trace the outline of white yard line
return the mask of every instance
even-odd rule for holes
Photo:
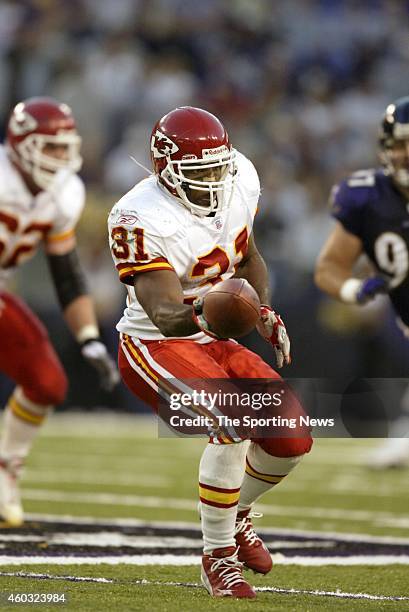
[[[157,463],[165,467],[170,460],[172,466],[175,464],[174,449],[170,447],[164,447],[160,449],[160,457],[157,456],[158,449],[147,455],[140,451],[135,451],[135,454],[128,454],[115,455],[117,447],[103,450],[99,449],[93,449],[92,452],[84,452],[79,448],[75,448],[75,452],[68,452],[68,442],[66,451],[63,445],[57,449],[36,451],[33,456],[35,460],[44,460],[44,462],[57,461],[71,466],[81,462],[99,462],[105,458],[115,465],[117,463],[126,463],[138,461]],[[344,465],[362,467],[362,458],[360,454],[355,454],[351,452],[346,453],[345,450],[338,453],[325,454],[317,455],[305,458],[303,464],[316,466],[323,473],[328,474],[328,466],[336,465],[337,467]],[[180,460],[175,462],[181,464],[187,456],[194,460],[199,459],[204,445],[199,446],[195,445],[182,451],[183,445],[183,440],[177,450]],[[112,437],[116,438],[114,432]]]
[[[22,479],[24,483],[33,482],[60,483],[109,485],[114,486],[120,485],[129,486],[142,486],[152,488],[165,488],[172,485],[172,479],[157,475],[148,475],[137,474],[129,475],[111,471],[111,472],[104,470],[98,473],[91,471],[63,469],[59,470],[46,470],[34,468],[28,468],[25,472]]]
[[[15,565],[42,565],[46,564],[59,565],[83,565],[87,564],[94,565],[106,564],[111,565],[133,565],[137,566],[148,565],[161,565],[176,566],[201,565],[201,556],[193,555],[183,556],[168,554],[157,554],[105,556],[44,556],[12,556],[0,555],[0,566]],[[273,555],[274,564],[281,565],[314,566],[326,566],[330,565],[347,566],[367,565],[376,566],[397,564],[404,565],[409,565],[409,555],[369,555],[342,557],[306,557],[302,556],[286,557],[280,554]]]
[[[52,490],[32,489],[25,488],[23,492],[23,499],[31,500],[68,503],[83,503],[101,505],[114,505],[127,507],[132,506],[150,508],[166,508],[197,512],[197,501],[189,499],[163,498],[164,497],[94,492],[65,492]],[[382,524],[382,521],[391,521],[391,527],[394,521],[406,520],[408,516],[387,512],[334,508],[276,505],[258,504],[256,508],[266,516],[281,516],[304,517],[355,522],[370,522]]]
[[[201,533],[199,522],[177,521],[148,521],[140,519],[124,518],[98,518],[87,516],[81,516],[35,513],[29,513],[25,515],[27,521],[43,521],[47,522],[86,525],[99,525],[125,527],[133,527],[164,528],[178,530],[193,530]],[[324,540],[333,539],[340,539],[353,542],[362,542],[384,544],[396,544],[409,545],[409,537],[383,536],[376,536],[369,534],[336,532],[330,531],[304,530],[291,528],[260,526],[259,530],[266,534],[276,535],[277,534],[290,536],[313,537],[320,538]]]
[[[54,470],[33,467],[27,468],[23,475],[23,483],[45,483],[94,484],[110,486],[122,485],[127,486],[141,486],[149,488],[167,488],[173,486],[176,477],[167,477],[155,474],[150,475],[136,474],[131,475],[103,469],[98,473],[91,471],[75,470],[64,467]],[[403,493],[393,484],[383,483],[378,489],[370,484],[364,484],[359,478],[351,479],[336,478],[333,482],[326,485],[324,481],[318,483],[316,475],[312,477],[306,478],[301,481],[292,479],[286,480],[280,488],[281,494],[297,492],[310,491],[313,482],[316,491],[322,490],[328,498],[347,495],[359,497],[401,498]],[[101,463],[95,456],[86,456],[84,463]],[[44,462],[49,464],[51,459]],[[135,457],[131,460],[135,463]],[[151,458],[148,463],[152,463]],[[153,460],[158,462],[157,458]]]
[[[378,595],[363,593],[350,593],[339,590],[335,591],[313,590],[272,587],[267,586],[265,587],[254,587],[257,592],[268,592],[293,595],[307,595],[353,599],[360,599],[380,601],[408,601],[409,597],[403,596],[396,596]],[[119,580],[101,577],[74,576],[66,575],[54,575],[46,573],[22,572],[0,572],[0,576],[46,580],[55,580],[77,582],[104,583],[121,583]],[[166,581],[168,582],[140,579],[142,580],[129,581],[133,584],[143,586],[170,586],[190,588],[204,588],[201,584],[195,583]]]
[[[151,488],[167,488],[173,486],[174,482],[176,478],[167,477],[154,474],[150,475],[136,474],[131,475],[113,471],[106,471],[105,469],[98,473],[93,471],[75,470],[63,467],[56,470],[45,469],[41,468],[27,468],[23,474],[22,481],[27,484],[34,483],[44,483],[93,484],[111,486],[123,485],[136,487],[141,486]],[[316,482],[316,478],[308,480],[304,479],[300,482],[295,482],[291,479],[285,482],[285,492],[299,492],[311,490],[311,482]],[[329,490],[322,485],[322,489],[329,495],[341,495],[340,491],[347,492],[357,495],[364,495],[367,493],[355,489],[338,486],[334,482]],[[385,498],[385,493],[376,491],[368,487],[368,494],[372,495],[379,495]],[[390,486],[390,492],[395,496],[401,496],[400,492]]]
[[[77,452],[73,453],[63,452],[44,452],[40,451],[35,453],[32,459],[32,463],[40,468],[52,465],[70,468],[76,467],[79,469],[96,467],[102,471],[106,465],[119,470],[129,471],[133,469],[142,469],[146,472],[151,470],[159,472],[165,470],[175,471],[175,463],[169,458],[164,458],[156,456],[148,457],[140,454],[130,455],[122,454],[119,456],[114,453],[102,455],[88,453],[88,454]]]
[[[27,500],[36,500],[52,502],[73,503],[83,503],[101,505],[110,505],[158,508],[168,508],[191,511],[197,512],[197,501],[190,500],[158,497],[122,494],[75,492],[66,492],[51,490],[29,489],[23,489],[23,498]]]

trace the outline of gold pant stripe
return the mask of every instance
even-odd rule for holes
[[[131,353],[132,355],[142,368],[142,369],[146,371],[149,376],[156,382],[157,382],[158,384],[159,380],[155,373],[151,371],[149,367],[147,365],[141,358],[133,346],[128,338],[129,337],[124,337],[124,343],[126,347]]]

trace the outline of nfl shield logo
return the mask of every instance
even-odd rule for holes
[[[217,230],[220,230],[223,224],[222,221],[221,217],[215,217],[214,222],[214,224]]]

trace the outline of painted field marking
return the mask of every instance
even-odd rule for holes
[[[67,523],[82,525],[91,523],[93,525],[127,527],[169,528],[177,530],[182,529],[187,529],[196,531],[201,538],[201,531],[198,522],[180,521],[148,521],[143,519],[125,518],[98,518],[87,516],[82,516],[36,513],[28,513],[25,520],[32,521],[37,521]],[[322,538],[323,540],[334,539],[340,539],[355,542],[363,542],[383,544],[409,544],[409,537],[383,536],[362,533],[351,533],[339,531],[307,530],[293,528],[260,526],[260,530],[265,534],[269,534],[273,535],[278,534],[292,536],[313,537]]]
[[[60,556],[14,556],[0,555],[0,566],[19,565],[98,565],[102,564],[111,565],[125,565],[140,566],[151,565],[176,566],[201,565],[201,555],[174,555],[166,552],[166,554],[120,555],[111,556],[107,555],[95,556],[78,556],[74,555]],[[299,556],[285,557],[281,554],[272,554],[272,560],[277,565],[322,566],[334,565],[339,566],[353,566],[368,565],[372,566],[399,565],[409,565],[409,555],[362,555],[343,557],[318,557],[314,556],[310,557]]]
[[[34,489],[24,489],[23,498],[27,500],[31,500],[66,503],[70,502],[100,505],[132,506],[150,508],[165,508],[197,512],[197,502],[190,499],[181,499],[139,495],[102,493],[103,492],[65,492],[52,490]],[[334,508],[312,507],[296,507],[285,505],[276,505],[258,504],[256,508],[266,516],[282,516],[284,512],[286,516],[298,517],[321,518],[353,522],[370,522],[382,524],[382,521],[391,521],[391,525],[407,519],[406,515],[375,511]]]
[[[32,468],[28,468],[22,478],[23,482],[51,482],[60,483],[110,485],[139,486],[144,486],[150,488],[165,488],[171,486],[173,479],[157,475],[134,475],[122,474],[113,471],[109,472],[105,470],[101,473],[96,473],[91,471],[63,469],[59,470],[52,470]]]
[[[334,591],[314,590],[272,587],[254,587],[257,592],[267,592],[291,595],[308,595],[352,599],[359,599],[379,601],[409,601],[409,597],[403,596],[394,596],[376,595],[364,593],[352,593],[344,592],[340,590]],[[45,580],[62,580],[62,581],[123,584],[123,581],[115,579],[75,576],[67,576],[22,572],[0,572],[0,576],[36,579]],[[179,582],[168,581],[164,582],[143,579],[141,580],[130,581],[131,584],[143,586],[164,586],[192,588],[204,588],[201,584],[197,583]]]

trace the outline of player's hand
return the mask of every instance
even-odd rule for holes
[[[107,391],[112,391],[115,386],[120,382],[120,376],[116,364],[108,352],[106,346],[98,339],[90,339],[81,346],[81,353],[85,360],[97,371],[100,381],[101,388]]]
[[[215,339],[220,339],[220,337],[214,332],[211,329],[203,314],[203,306],[204,298],[199,297],[194,300],[193,305],[193,320],[200,329],[206,334],[211,337]]]
[[[370,277],[362,281],[362,282],[356,293],[356,300],[358,304],[364,304],[370,301],[376,297],[376,295],[383,294],[387,293],[389,289],[389,279],[381,275]]]
[[[267,341],[271,343],[274,349],[278,368],[281,368],[285,364],[291,364],[290,345],[290,340],[283,322],[279,314],[275,312],[268,306],[262,305],[260,309],[260,320],[256,327],[261,336]]]

